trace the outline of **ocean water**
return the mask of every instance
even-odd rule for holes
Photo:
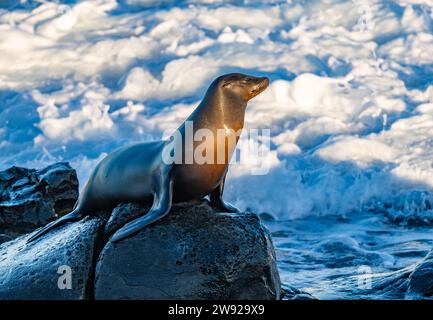
[[[266,222],[267,227],[271,230],[276,250],[281,279],[283,284],[299,288],[319,299],[377,299],[390,298],[386,291],[377,289],[374,285],[374,278],[381,277],[414,264],[422,260],[430,250],[433,244],[431,233],[431,227],[421,226],[411,228],[385,223],[382,218],[366,214],[358,214],[350,218],[344,219],[334,217],[310,219],[298,219],[294,221]]]
[[[248,209],[269,217],[265,222],[273,234],[283,281],[322,298],[357,298],[354,280],[362,272],[380,273],[400,269],[416,262],[428,252],[433,240],[430,230],[433,218],[433,3],[429,0],[198,1],[111,0],[67,1],[20,0],[0,2],[0,170],[15,165],[39,168],[56,161],[68,161],[77,169],[81,187],[98,161],[115,148],[134,142],[157,139],[178,126],[197,105],[211,80],[222,73],[237,72],[269,76],[270,88],[249,103],[246,115],[246,128],[269,129],[270,144],[259,162],[268,168],[266,174],[254,174],[255,161],[231,168],[224,197],[242,209]],[[373,291],[367,298],[380,297]]]

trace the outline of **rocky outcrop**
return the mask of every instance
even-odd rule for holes
[[[433,295],[433,250],[422,260],[415,264],[396,271],[382,274],[373,275],[371,289],[369,289],[364,292],[359,292],[360,295],[367,298],[372,292],[376,297],[379,296],[383,299],[432,299]]]
[[[276,264],[275,253],[269,233],[262,225],[257,215],[250,213],[232,214],[214,212],[205,200],[198,204],[179,204],[174,206],[168,216],[161,221],[142,230],[137,234],[125,240],[114,244],[109,242],[102,251],[96,268],[95,299],[279,299],[281,294],[281,286]],[[148,209],[133,205],[125,205],[115,209],[112,217],[131,217],[143,215]]]
[[[51,300],[60,299],[83,299],[87,297],[88,281],[92,276],[94,263],[93,259],[94,249],[97,240],[98,230],[102,225],[102,219],[88,217],[78,222],[69,224],[52,231],[48,236],[39,239],[33,243],[26,244],[29,234],[0,245],[0,299],[25,299],[47,299]]]
[[[273,245],[269,234],[256,214],[250,213],[231,214],[214,211],[205,200],[199,202],[174,205],[168,216],[134,235],[114,244],[110,242],[110,236],[124,224],[138,216],[146,214],[149,208],[131,204],[120,205],[111,212],[100,212],[98,216],[85,218],[78,222],[69,223],[52,231],[31,243],[25,243],[31,235],[24,235],[12,240],[19,233],[45,223],[65,211],[71,210],[77,194],[77,184],[75,172],[64,162],[39,171],[13,167],[0,173],[0,215],[1,219],[0,240],[7,241],[0,245],[0,299],[233,299],[280,299],[282,294]],[[299,291],[293,294],[302,298]]]
[[[40,170],[12,167],[4,171],[0,171],[0,235],[0,243],[6,240],[31,231],[64,214],[72,210],[78,196],[78,182],[75,170],[70,167],[68,163],[57,163]]]
[[[433,295],[433,249],[420,263],[415,266],[413,272],[409,275],[408,280],[408,293],[409,297],[419,297],[432,299]]]
[[[287,285],[283,285],[282,288],[282,299],[285,300],[316,300],[316,298],[307,292],[303,291],[291,286]]]

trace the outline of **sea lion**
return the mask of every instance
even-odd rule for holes
[[[234,212],[238,211],[235,207],[223,201],[224,182],[229,162],[237,143],[239,135],[235,135],[235,142],[226,144],[228,139],[233,138],[234,132],[239,133],[243,128],[246,105],[248,101],[262,92],[269,86],[269,80],[265,77],[257,77],[236,73],[219,76],[212,82],[199,106],[194,111],[168,140],[139,143],[116,150],[108,155],[96,166],[72,212],[49,224],[30,237],[28,242],[32,242],[51,230],[68,222],[76,221],[87,215],[92,215],[103,209],[111,209],[123,202],[148,202],[153,200],[153,205],[147,214],[124,225],[112,236],[111,241],[116,242],[132,234],[165,216],[170,210],[172,202],[188,201],[209,195],[211,205],[223,211]],[[223,161],[204,162],[187,158],[201,147],[197,141],[191,141],[188,124],[192,125],[193,134],[204,128],[219,138],[212,141],[215,153],[209,157],[217,161],[217,150],[223,144]],[[183,147],[180,162],[168,163],[167,158],[174,154],[166,150],[175,150],[179,145]],[[220,130],[228,133],[222,137],[217,135]]]

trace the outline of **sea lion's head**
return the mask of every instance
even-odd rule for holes
[[[195,119],[204,115],[207,128],[210,124],[209,120],[212,116],[215,126],[221,128],[229,127],[237,130],[243,127],[245,112],[247,106],[247,102],[265,90],[269,84],[269,79],[266,77],[258,77],[237,73],[231,73],[219,77],[214,80],[208,89],[198,109],[200,112],[191,117]]]
[[[237,97],[246,102],[253,98],[262,92],[268,87],[269,83],[269,79],[266,77],[257,77],[244,74],[236,73],[232,73],[221,76],[215,80],[216,84],[223,95],[228,96]]]

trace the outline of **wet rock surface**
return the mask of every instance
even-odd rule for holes
[[[6,242],[12,240],[13,238],[12,236],[4,234],[0,234],[0,244],[4,242]]]
[[[312,295],[307,292],[298,289],[292,286],[284,285],[282,287],[282,294],[281,298],[284,300],[316,300],[316,298]]]
[[[412,299],[416,300],[423,299],[432,299],[433,295],[433,250],[422,260],[415,264],[396,271],[383,274],[372,275],[371,282],[371,288],[360,294],[365,298],[367,298],[373,294],[382,298],[380,299]]]
[[[408,295],[411,297],[418,297],[427,298],[431,299],[433,296],[433,250],[428,253],[425,259],[415,266],[413,272],[409,275],[408,282]]]
[[[62,215],[71,211],[78,197],[78,182],[75,170],[72,169],[68,163],[57,163],[40,170],[12,167],[4,171],[0,171],[0,233],[11,238],[32,231],[36,228],[44,225]],[[0,237],[0,243],[8,238]]]
[[[88,297],[88,281],[92,276],[94,264],[93,257],[95,244],[97,240],[98,230],[102,224],[102,219],[87,217],[77,223],[71,223],[52,231],[49,235],[29,244],[25,243],[30,235],[26,235],[0,245],[0,299],[12,300],[16,299],[35,300],[42,299],[55,300],[84,299]],[[70,287],[68,282],[70,278]]]
[[[231,214],[214,212],[205,200],[198,204],[192,205],[188,203],[174,205],[170,213],[162,220],[142,230],[137,234],[117,243],[108,242],[101,254],[97,264],[95,282],[95,299],[279,299],[281,295],[280,281],[275,260],[275,253],[269,234],[260,222],[257,215],[251,213]],[[127,204],[114,209],[112,222],[107,224],[109,233],[116,221],[125,221],[129,217],[145,214],[148,209],[131,204]]]

